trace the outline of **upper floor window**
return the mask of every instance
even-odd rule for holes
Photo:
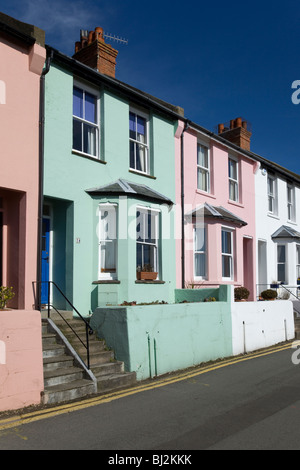
[[[277,212],[277,202],[276,185],[276,181],[274,177],[268,176],[268,182],[267,180],[268,190],[268,209],[269,213],[274,214],[278,213]]]
[[[238,161],[232,158],[228,158],[228,167],[229,187],[229,199],[233,201],[238,202],[239,200],[239,194],[238,173]]]
[[[210,170],[209,153],[209,149],[201,144],[197,143],[197,188],[202,191],[209,192],[210,190]]]
[[[290,221],[295,221],[295,193],[294,186],[288,184],[287,187],[287,200],[288,220]]]
[[[73,149],[87,155],[98,158],[99,154],[99,129],[98,102],[98,98],[96,94],[93,94],[85,89],[75,86],[74,85],[73,92]]]
[[[148,174],[150,173],[149,154],[148,129],[148,122],[146,116],[141,114],[130,111],[129,116],[129,129],[130,151],[130,168],[137,171]]]
[[[207,255],[206,230],[207,230],[205,226],[196,226],[194,229],[194,274],[195,278],[205,279],[207,275]]]

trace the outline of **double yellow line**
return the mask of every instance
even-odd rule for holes
[[[33,412],[28,413],[21,415],[16,415],[6,419],[0,420],[0,432],[11,428],[18,427],[24,424],[28,424],[39,420],[54,417],[63,414],[72,412],[98,405],[111,402],[118,399],[156,388],[165,386],[174,383],[185,380],[222,368],[245,361],[279,352],[287,349],[291,349],[291,343],[285,344],[266,349],[245,355],[215,362],[210,365],[202,366],[197,366],[181,373],[160,379],[153,379],[156,381],[142,385],[112,393],[101,395],[91,398],[55,407],[51,407]]]

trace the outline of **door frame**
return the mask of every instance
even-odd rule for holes
[[[49,220],[49,281],[53,281],[53,230],[52,209],[52,205],[48,203],[44,203],[42,220],[46,219]],[[50,285],[50,303],[52,303],[53,297],[53,289],[51,283]],[[44,211],[46,205],[49,209],[49,213],[47,215]],[[48,303],[46,303],[47,307]],[[43,305],[45,305],[44,302]]]

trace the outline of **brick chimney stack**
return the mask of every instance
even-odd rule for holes
[[[109,76],[115,78],[116,58],[119,52],[112,47],[112,46],[105,43],[103,35],[103,30],[100,26],[94,29],[96,30],[90,32],[81,30],[81,41],[75,43],[75,53],[73,58],[96,70],[101,73]]]
[[[225,139],[238,146],[245,150],[250,151],[250,140],[252,133],[248,130],[249,123],[240,117],[233,120],[231,120],[229,125],[223,124],[218,124],[218,134]]]

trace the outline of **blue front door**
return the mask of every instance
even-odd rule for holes
[[[50,233],[50,219],[46,218],[43,218],[42,229],[42,274],[41,297],[41,304],[48,304],[48,295],[49,283],[48,285],[49,277],[49,267]]]

